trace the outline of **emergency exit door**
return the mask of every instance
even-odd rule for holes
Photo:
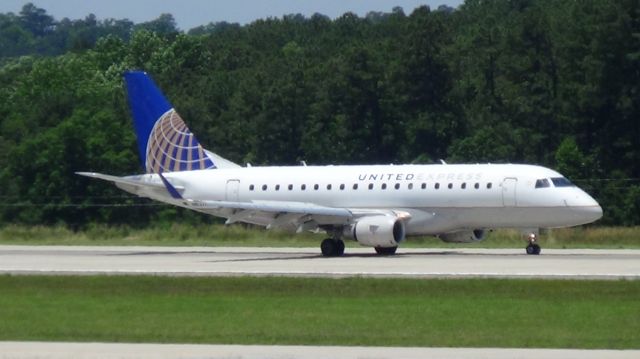
[[[517,178],[504,178],[502,185],[502,193],[503,205],[506,207],[512,207],[516,206],[517,202],[517,195],[516,191],[517,185]]]
[[[233,201],[235,202],[239,201],[239,191],[240,181],[235,179],[231,180],[228,180],[226,184],[226,194],[225,199],[228,201]]]

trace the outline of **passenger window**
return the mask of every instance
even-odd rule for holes
[[[358,184],[356,183],[357,184],[353,184],[353,190],[357,190],[358,188]]]
[[[550,187],[550,185],[549,180],[545,178],[546,179],[538,179],[535,184],[535,188],[545,188]]]
[[[426,183],[422,183],[421,185],[421,189],[426,189],[427,185]]]
[[[491,189],[492,187],[492,183],[487,183],[487,187],[486,185],[487,189]]]
[[[249,186],[249,190],[251,191],[254,191],[255,186],[252,184]]]
[[[344,190],[345,189],[345,185],[343,184],[341,184],[339,188],[341,189],[339,190]]]
[[[385,183],[384,182],[381,186],[381,189],[385,190],[387,188],[387,184]]]
[[[326,188],[328,189],[326,190],[331,190],[332,189],[332,185],[330,184],[328,184]]]
[[[480,187],[479,183],[475,183],[474,187],[475,189],[479,189],[479,185]]]
[[[374,185],[375,184],[371,183],[368,185],[368,189],[371,190],[373,189]]]
[[[435,184],[435,189],[439,189],[440,188],[440,184],[438,183]]]
[[[280,187],[280,186],[278,183],[275,187],[275,190],[278,191],[279,191]]]
[[[408,186],[408,188],[409,190],[413,189],[413,183],[409,183]]]
[[[267,189],[267,185],[263,185],[262,188],[263,191],[266,191]]]
[[[306,184],[302,184],[301,186],[301,190],[304,190],[302,191],[306,190]]]
[[[461,185],[461,189],[466,189],[466,183],[462,183]]]
[[[317,184],[314,185],[314,190],[318,190],[319,189],[319,185]]]
[[[288,190],[291,190],[289,191],[293,190],[293,185],[291,184],[288,185]]]
[[[398,183],[396,183],[395,186],[394,186],[396,190],[400,189],[400,184]]]
[[[453,184],[451,183],[449,183],[448,186],[449,189],[452,189],[453,188]]]

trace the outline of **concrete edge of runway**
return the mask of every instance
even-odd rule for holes
[[[0,275],[32,276],[140,276],[179,277],[283,277],[306,278],[331,278],[335,279],[346,278],[398,278],[421,279],[518,279],[561,280],[606,280],[610,281],[625,280],[640,280],[640,275],[612,274],[593,275],[535,274],[528,273],[518,274],[488,273],[477,274],[473,273],[431,273],[427,274],[421,273],[412,273],[364,272],[360,273],[342,272],[302,272],[288,271],[284,272],[246,271],[222,272],[200,271],[175,271],[117,270],[42,270],[0,269]]]
[[[455,249],[407,249],[395,256],[377,256],[367,248],[357,248],[342,257],[325,258],[314,248],[209,247],[69,246],[0,246],[0,274],[11,275],[120,275],[194,277],[237,277],[242,276],[265,277],[391,278],[448,279],[475,278],[479,279],[498,278],[565,280],[640,280],[640,250],[629,250],[553,249],[540,256],[529,256],[516,249],[459,248]]]
[[[60,358],[93,358],[98,357],[106,359],[117,358],[241,358],[247,359],[260,358],[300,358],[304,359],[341,358],[347,359],[356,358],[402,358],[407,359],[431,357],[444,359],[453,358],[492,358],[499,359],[506,358],[589,359],[594,358],[623,359],[640,357],[640,350],[573,349],[519,348],[448,348],[392,347],[332,346],[233,345],[183,344],[85,343],[47,342],[8,342],[0,342],[0,358],[24,359],[41,358],[55,359]]]
[[[32,249],[45,250],[56,250],[62,248],[67,251],[85,251],[89,249],[96,252],[127,251],[168,251],[180,253],[185,252],[201,252],[252,253],[305,253],[321,255],[319,248],[314,246],[294,247],[283,247],[221,246],[159,246],[153,245],[149,246],[131,245],[106,246],[100,245],[46,245],[16,244],[6,245],[0,244],[0,250],[17,251]],[[509,254],[527,256],[523,248],[478,248],[461,246],[457,247],[428,247],[420,248],[399,246],[398,253],[430,253],[437,252],[476,254]],[[599,249],[585,248],[563,249],[542,247],[543,254],[560,254],[568,252],[575,254],[588,255],[592,254],[603,255],[640,255],[640,248],[634,249]],[[370,254],[374,256],[374,248],[358,246],[359,247],[350,247],[345,250],[348,258],[348,253],[361,254]]]

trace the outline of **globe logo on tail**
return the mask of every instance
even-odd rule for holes
[[[147,173],[155,173],[184,171],[216,168],[212,161],[205,152],[203,148],[174,109],[171,109],[161,116],[159,120],[155,123],[148,140],[146,152],[146,161],[145,165]]]

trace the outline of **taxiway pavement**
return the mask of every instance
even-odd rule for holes
[[[101,274],[110,275],[125,274],[132,275],[137,274],[187,276],[236,276],[243,275],[266,276],[302,276],[335,277],[357,276],[368,277],[413,277],[424,278],[439,277],[556,278],[579,279],[640,279],[640,250],[543,249],[543,255],[531,256],[524,254],[524,249],[412,249],[400,248],[396,256],[378,256],[369,248],[348,248],[344,257],[322,258],[317,248],[258,248],[236,247],[125,247],[53,246],[0,246],[0,273],[23,274],[71,274],[78,275]]]

